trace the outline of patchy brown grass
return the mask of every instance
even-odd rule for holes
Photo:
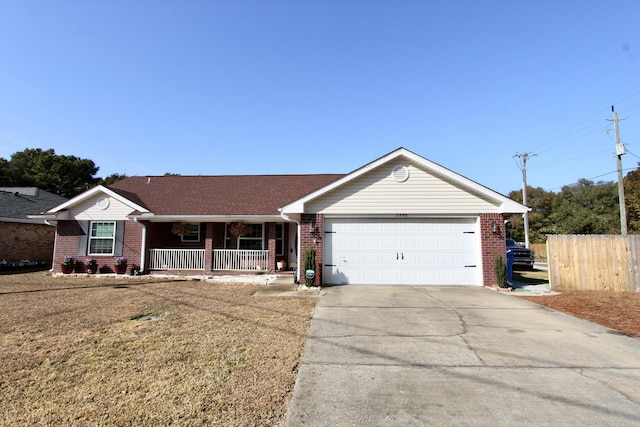
[[[0,421],[1,425],[244,425],[278,425],[282,423],[290,400],[314,304],[314,299],[258,297],[251,296],[260,286],[237,284],[222,285],[198,281],[177,281],[146,278],[54,278],[41,272],[0,276]],[[155,320],[132,320],[153,313]]]

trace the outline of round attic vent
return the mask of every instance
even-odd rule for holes
[[[409,168],[406,166],[397,166],[393,168],[392,173],[393,178],[398,182],[404,182],[408,180],[409,176]]]
[[[98,208],[102,209],[103,210],[108,208],[109,206],[109,199],[105,197],[100,197],[102,198],[98,199],[96,205],[97,203]]]

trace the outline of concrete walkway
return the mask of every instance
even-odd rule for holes
[[[469,426],[558,425],[637,426],[640,422],[640,341],[600,326],[491,290],[469,287],[340,286],[323,289],[313,319],[286,424],[290,426],[380,426],[450,425]]]

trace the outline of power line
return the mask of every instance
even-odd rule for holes
[[[631,152],[627,149],[626,153],[627,152],[629,154],[630,154],[635,157],[639,159],[640,159],[640,157]]]
[[[580,180],[572,182],[573,183],[568,184],[564,184],[560,186],[551,188],[547,191],[552,191],[554,190],[561,189],[566,186],[570,186],[578,184],[582,179],[590,181],[609,175],[616,173],[617,173],[617,170],[615,170],[595,176],[587,178],[580,178]],[[626,168],[622,171],[627,171],[636,170],[635,168]]]
[[[529,169],[534,169],[536,170],[547,167],[572,161],[602,153],[610,151],[608,150],[601,150],[599,151],[585,154],[575,157],[569,159],[561,160],[551,163],[540,165],[531,168]]]
[[[583,130],[602,122],[601,119],[579,129],[575,129],[597,117],[601,117],[603,113],[608,111],[607,107],[602,109],[591,115],[585,119],[556,136],[548,140],[548,141],[533,148],[531,151],[540,151],[540,149],[558,140],[563,139]],[[640,95],[640,90],[633,93],[613,103],[616,104],[621,104],[630,99],[636,96]],[[629,110],[630,110],[636,107],[640,104],[630,107]],[[564,145],[565,143],[559,144]]]

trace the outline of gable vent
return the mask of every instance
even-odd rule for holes
[[[398,182],[404,182],[408,180],[409,176],[409,168],[406,166],[395,166],[392,171],[392,178]]]

